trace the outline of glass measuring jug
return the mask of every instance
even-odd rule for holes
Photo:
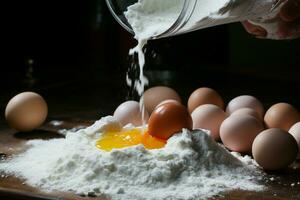
[[[277,15],[284,2],[281,0],[235,0],[231,1],[221,0],[183,0],[181,11],[178,16],[177,20],[165,31],[156,35],[154,35],[152,39],[168,37],[189,32],[196,30],[224,24],[247,20],[250,20],[256,24],[260,25],[267,30],[269,38],[273,38],[276,39],[277,24],[278,22]],[[134,34],[134,32],[131,26],[127,20],[124,14],[128,7],[138,2],[138,0],[106,0],[107,5],[115,18],[126,30]],[[201,15],[201,10],[205,6],[212,2],[210,1],[221,1],[226,2],[223,7],[216,12],[206,16]]]

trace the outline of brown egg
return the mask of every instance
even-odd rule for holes
[[[139,126],[143,125],[143,117],[142,112],[141,112],[139,103],[135,101],[127,101],[118,106],[118,107],[115,111],[113,116],[124,126],[130,123],[131,124],[132,124],[135,126]],[[144,118],[146,124],[147,120],[148,122],[149,116],[146,110],[144,112]]]
[[[180,133],[183,128],[192,129],[192,119],[186,107],[177,103],[165,103],[154,110],[149,119],[148,126],[148,130],[149,134],[155,137],[163,139],[167,139],[169,138],[176,133]]]
[[[243,153],[247,153],[251,152],[251,150],[252,144],[256,136],[264,129],[263,125],[260,121],[253,117],[249,115],[232,115],[226,119],[221,125],[220,130],[220,136],[223,143],[227,148],[233,151],[235,151]]]
[[[160,106],[166,103],[175,103],[181,105],[181,103],[177,101],[172,99],[167,99],[169,100],[165,100],[158,104],[155,108],[155,109]]]
[[[249,115],[254,117],[261,121],[262,121],[262,117],[253,109],[249,108],[242,108],[240,109],[239,109],[233,112],[231,115]]]
[[[219,106],[222,109],[224,109],[224,103],[220,95],[214,90],[210,88],[203,87],[194,91],[189,98],[188,103],[188,109],[191,114],[198,106],[206,104],[211,104]]]
[[[205,129],[210,131],[211,135],[215,140],[219,140],[220,138],[219,129],[221,124],[224,120],[226,117],[226,113],[219,107],[215,105],[210,104],[206,104],[198,107],[192,112],[193,125],[193,129]]]
[[[168,87],[163,86],[159,86],[148,89],[144,92],[143,97],[145,107],[149,114],[151,114],[157,105],[161,103],[162,101],[171,99],[181,102],[181,98],[180,97],[176,91]]]
[[[290,128],[289,132],[296,140],[298,145],[299,151],[298,155],[298,159],[300,159],[300,122],[299,122],[295,124]]]
[[[248,95],[241,95],[243,96],[239,96],[231,100],[228,104],[226,110],[227,113],[230,114],[239,109],[244,108],[249,108],[253,109],[258,113],[261,118],[263,118],[264,112],[264,108],[262,104],[259,100],[252,96]]]
[[[298,148],[297,143],[293,136],[287,132],[281,129],[274,128],[263,131],[255,138],[252,148],[252,153],[255,160],[260,166],[267,170],[277,170],[285,168],[289,166],[293,162],[294,162],[298,153]]]
[[[288,131],[291,127],[295,123],[300,121],[300,115],[298,111],[291,105],[286,103],[278,103],[269,108],[265,115],[264,120],[266,127],[271,128],[280,128],[286,131]]]
[[[47,104],[45,101],[39,94],[31,92],[24,92],[17,95],[10,100],[6,107],[5,114],[6,119],[9,125],[13,128],[19,131],[24,131],[24,132],[33,130],[33,129],[37,128],[44,122],[46,118],[48,113],[48,109]]]

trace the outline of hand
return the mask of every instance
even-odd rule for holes
[[[278,16],[278,29],[276,34],[277,34],[279,38],[283,39],[290,38],[296,38],[300,37],[300,0],[288,0],[285,4],[281,9]],[[255,25],[248,21],[244,21],[243,24],[247,32],[257,37],[262,38],[266,37],[267,35],[267,31],[263,28],[259,26]]]
[[[300,0],[290,0],[285,3],[285,4],[282,8],[279,14],[279,15],[281,18],[283,20],[287,22],[296,22],[298,20],[299,22],[300,14]]]

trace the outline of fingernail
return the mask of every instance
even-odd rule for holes
[[[255,27],[256,28],[251,31],[251,33],[255,36],[261,37],[265,37],[267,34],[266,30],[264,30],[264,29],[259,27]]]

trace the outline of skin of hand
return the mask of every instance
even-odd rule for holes
[[[300,0],[287,0],[287,1],[281,9],[279,13],[279,23],[278,36],[283,39],[286,38],[291,37],[295,38],[300,37]],[[259,38],[263,38],[267,36],[267,31],[263,28],[259,26],[253,24],[248,21],[241,22],[245,28],[247,32]]]

